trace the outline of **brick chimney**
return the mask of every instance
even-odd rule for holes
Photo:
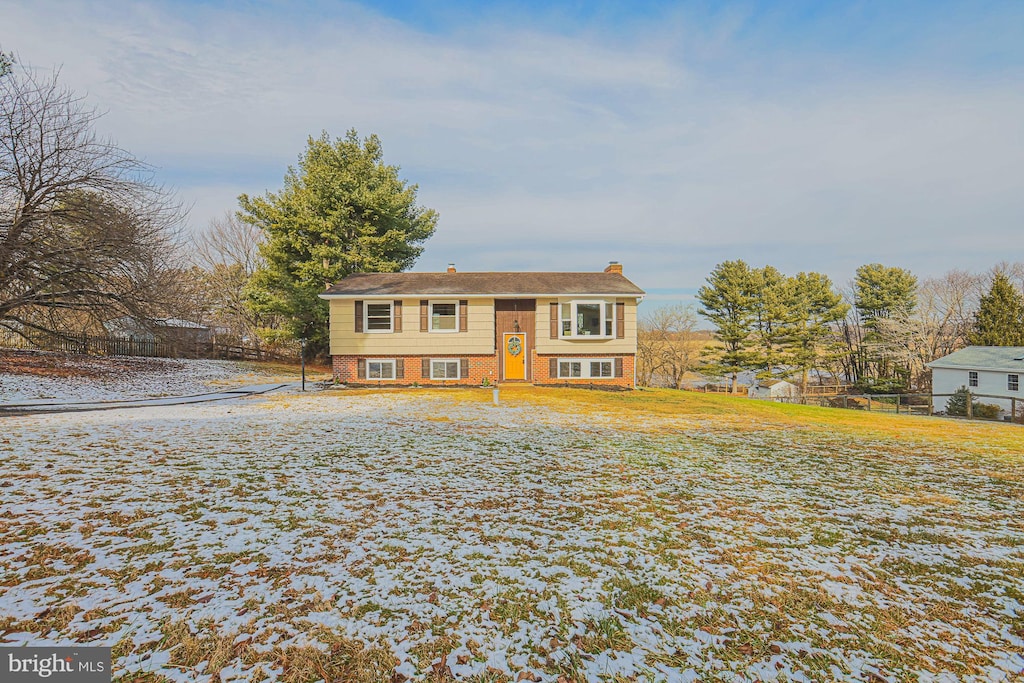
[[[448,263],[447,268],[447,273],[456,273],[455,263]]]
[[[623,270],[622,265],[617,261],[610,261],[608,266],[604,270],[605,273],[613,273],[622,274]]]

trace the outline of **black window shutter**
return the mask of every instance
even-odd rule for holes
[[[423,358],[422,361],[421,375],[423,379],[430,379],[430,358]]]
[[[395,379],[404,379],[404,358],[398,358],[395,362]]]
[[[614,377],[619,378],[623,377],[623,361],[622,357],[616,357],[614,360]]]
[[[460,358],[460,379],[467,379],[469,376],[469,358]]]
[[[556,379],[558,376],[558,362],[557,358],[549,358],[549,377],[552,379]]]
[[[359,300],[354,302],[355,324],[355,332],[359,333],[363,332],[363,301]]]
[[[366,379],[366,359],[357,359],[357,379]]]

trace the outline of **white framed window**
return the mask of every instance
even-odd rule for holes
[[[1010,391],[1019,391],[1019,374],[1007,374],[1007,389]]]
[[[366,379],[391,380],[396,378],[396,364],[394,359],[381,360],[377,359],[368,359],[366,362]]]
[[[559,378],[581,378],[582,376],[583,361],[581,360],[560,359],[558,364],[559,372],[558,371]]]
[[[613,362],[610,360],[600,360],[596,361],[590,361],[590,377],[595,378],[608,378],[613,377],[614,370],[613,367]]]
[[[571,301],[560,302],[559,308],[560,314],[560,338],[610,338],[614,336],[615,324],[615,303],[602,300],[575,300]]]
[[[460,379],[460,361],[457,359],[432,359],[430,362],[430,377],[432,380],[455,379]]]
[[[978,371],[969,371],[968,384],[971,387],[979,387]]]
[[[610,359],[570,358],[558,358],[558,378],[575,379],[598,378],[614,378],[614,361]]]
[[[394,305],[392,301],[366,301],[363,306],[363,331],[370,333],[389,333],[394,331]]]
[[[459,332],[459,301],[429,301],[429,332],[446,333]]]

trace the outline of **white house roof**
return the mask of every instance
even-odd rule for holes
[[[785,380],[779,379],[765,379],[757,381],[759,386],[765,388],[772,387],[778,385],[796,386],[795,385]]]
[[[1024,372],[1024,347],[1014,346],[969,346],[926,364],[929,368],[972,370],[986,370],[1016,372]]]
[[[157,326],[172,328],[208,329],[208,327],[196,322],[177,318],[166,318],[162,319],[158,318],[153,321]]]

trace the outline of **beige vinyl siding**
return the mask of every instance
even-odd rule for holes
[[[536,328],[537,334],[535,351],[538,355],[561,354],[568,356],[576,354],[619,353],[636,353],[637,339],[637,303],[635,299],[627,298],[612,299],[604,297],[578,296],[580,297],[566,297],[563,301],[574,299],[600,299],[624,303],[625,326],[623,339],[550,339],[550,304],[561,300],[551,298],[537,299]]]
[[[469,355],[494,354],[494,299],[468,299],[467,322],[468,331],[455,333],[419,332],[420,299],[402,299],[402,331],[397,333],[355,333],[354,298],[348,299],[330,299],[330,354],[335,355]],[[366,297],[358,299],[367,302],[388,302],[396,299],[378,297]],[[437,300],[452,300],[453,296],[435,298]]]

